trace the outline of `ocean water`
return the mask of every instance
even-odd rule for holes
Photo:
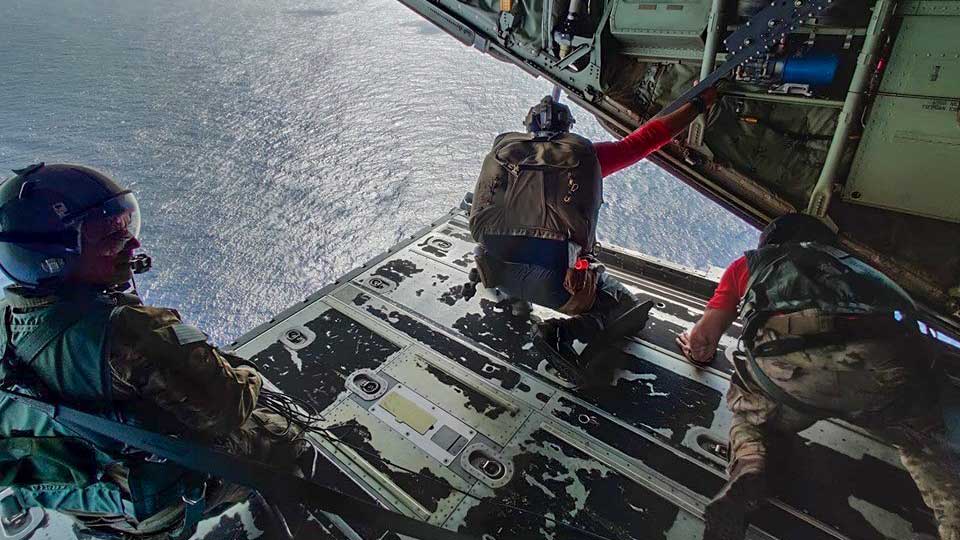
[[[483,156],[498,132],[520,129],[525,110],[551,89],[547,83],[460,44],[393,0],[355,0],[351,2],[232,0],[3,0],[0,4],[0,170],[40,161],[85,163],[106,170],[136,191],[145,215],[141,241],[156,263],[153,271],[139,278],[138,287],[148,303],[174,307],[219,343],[226,343],[379,253],[453,207],[474,184]],[[693,267],[723,266],[755,243],[758,232],[646,161],[606,179],[599,239]],[[575,107],[576,131],[596,141],[610,138],[588,113]]]

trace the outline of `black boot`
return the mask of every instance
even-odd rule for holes
[[[572,346],[574,339],[569,327],[573,319],[549,319],[540,323],[535,324],[531,332],[534,345],[545,355],[548,362],[565,378],[575,385],[579,385],[584,381],[585,373],[580,356]]]
[[[766,474],[762,458],[755,460],[747,460],[735,467],[728,481],[719,493],[707,505],[705,511],[705,528],[703,540],[743,540],[748,526],[747,514],[758,507],[766,496]]]

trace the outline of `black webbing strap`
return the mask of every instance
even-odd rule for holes
[[[745,324],[741,334],[741,339],[744,345],[743,350],[748,368],[744,373],[738,373],[743,378],[753,383],[769,398],[809,416],[821,418],[838,416],[838,412],[817,407],[803,402],[788,393],[767,376],[758,364],[753,351],[756,347],[754,339],[769,317],[771,313],[762,312],[756,314]],[[787,344],[783,344],[783,350],[791,348]],[[794,336],[801,339],[801,336]],[[805,343],[806,339],[801,340]]]
[[[279,470],[265,464],[218,451],[202,445],[141,429],[60,405],[55,405],[0,388],[0,394],[46,414],[64,426],[92,432],[167,459],[185,468],[224,479],[256,490],[269,500],[290,505],[305,504],[309,508],[376,525],[391,531],[423,540],[477,540],[475,537],[441,528],[398,513]]]
[[[814,406],[799,400],[781,388],[759,367],[748,345],[744,350],[747,363],[749,367],[748,371],[745,375],[761,389],[764,394],[775,401],[810,416],[817,418],[844,417],[841,412]]]

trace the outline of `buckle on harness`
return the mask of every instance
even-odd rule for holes
[[[192,506],[201,503],[205,500],[207,485],[207,481],[202,481],[199,490],[191,490],[193,492],[189,498],[187,494],[183,494],[181,498],[185,504]]]
[[[24,540],[30,537],[43,522],[45,513],[43,509],[38,507],[26,507],[19,494],[12,488],[8,488],[0,492],[0,533],[6,540]]]
[[[193,485],[187,488],[187,492],[182,494],[181,498],[185,505],[183,520],[182,524],[169,535],[172,540],[188,540],[196,531],[198,523],[202,521],[204,512],[206,509],[206,503],[205,499],[207,486],[206,480],[201,480],[199,486]]]

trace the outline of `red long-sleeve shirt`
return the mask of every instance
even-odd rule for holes
[[[749,279],[749,270],[745,256],[741,256],[730,264],[723,274],[713,295],[707,304],[706,308],[731,311],[735,310],[746,291]]]
[[[638,162],[670,141],[672,137],[665,123],[659,119],[650,121],[642,125],[628,136],[618,141],[608,142],[597,142],[593,144],[600,164],[602,176],[607,176]]]

